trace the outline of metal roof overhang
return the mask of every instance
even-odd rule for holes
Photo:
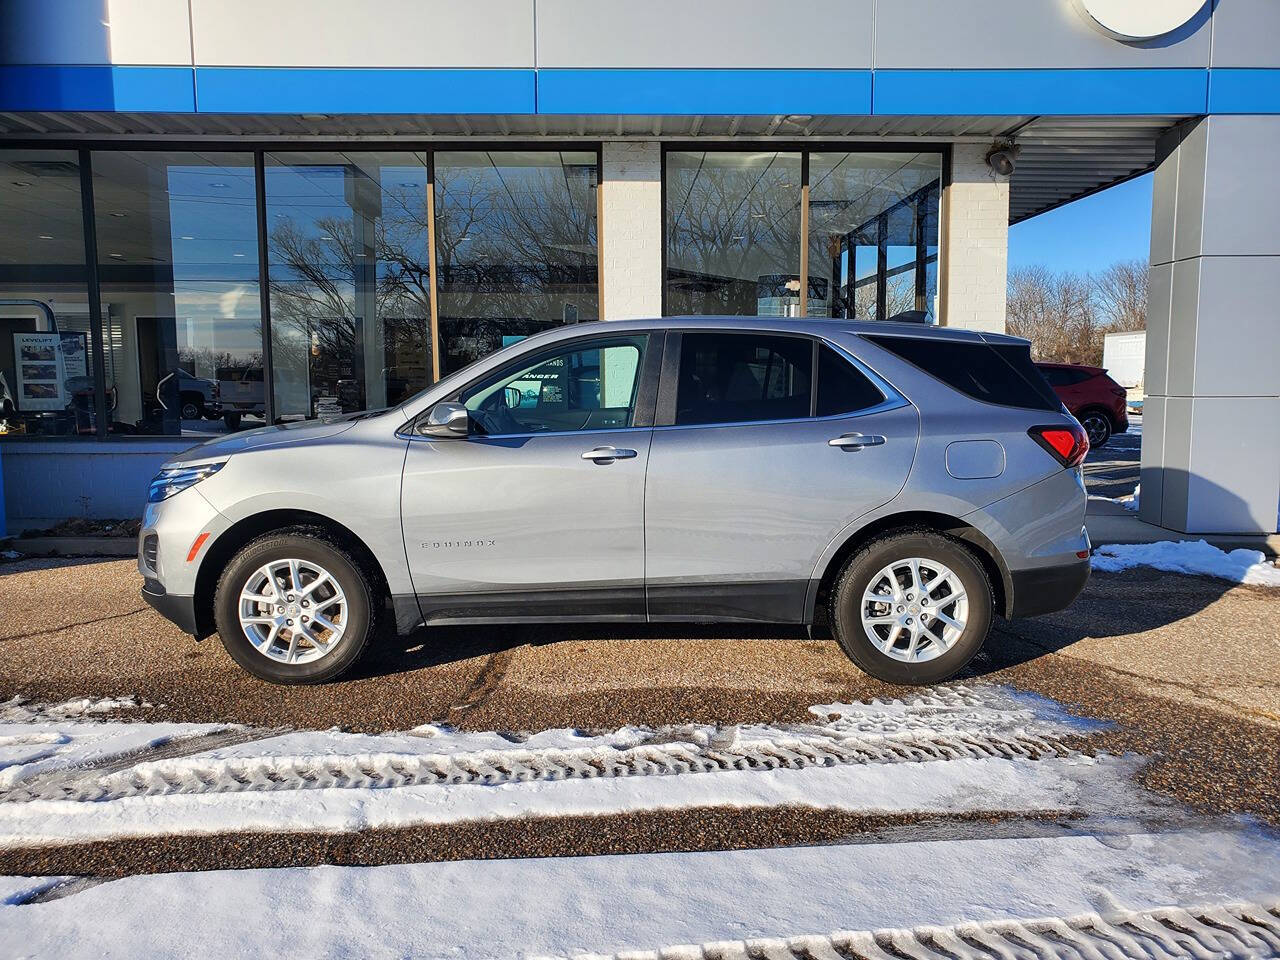
[[[1075,117],[1047,116],[776,116],[504,115],[278,115],[277,114],[37,113],[0,113],[0,146],[4,140],[74,141],[89,140],[136,142],[144,140],[268,142],[279,141],[420,141],[477,138],[520,141],[616,138],[694,140],[712,145],[726,140],[771,142],[824,141],[981,141],[1013,135],[1021,150],[1011,182],[1010,223],[1015,223],[1146,172],[1154,167],[1156,142],[1161,133],[1185,117],[1178,116]]]

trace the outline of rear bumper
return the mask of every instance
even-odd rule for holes
[[[187,633],[199,637],[194,597],[167,593],[162,584],[152,578],[145,578],[141,593],[142,598],[162,615]]]
[[[1071,563],[1023,570],[1010,571],[1011,592],[1012,596],[1009,605],[1009,618],[1018,618],[1034,616],[1059,611],[1069,606],[1084,589],[1090,575],[1090,563],[1087,559]]]

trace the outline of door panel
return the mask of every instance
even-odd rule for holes
[[[894,409],[825,418],[768,423],[655,428],[646,484],[646,576],[650,619],[684,619],[714,614],[716,619],[802,621],[809,578],[824,549],[849,522],[892,499],[903,488],[915,455],[919,419],[913,406],[903,405]],[[856,432],[865,435],[869,445],[841,447],[829,443]]]
[[[550,435],[410,441],[406,458],[402,491],[402,512],[407,560],[425,620],[643,617],[643,489],[652,430],[635,428],[615,431],[585,431]],[[585,460],[582,454],[607,446],[618,448],[617,460]]]

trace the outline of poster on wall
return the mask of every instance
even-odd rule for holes
[[[67,402],[64,385],[66,377],[60,333],[13,333],[16,373],[17,409],[24,411],[53,411],[65,409]]]
[[[88,376],[87,335],[83,332],[73,332],[60,332],[60,347],[62,354],[65,378],[83,377]]]

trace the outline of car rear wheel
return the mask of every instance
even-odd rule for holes
[[[204,406],[203,401],[192,398],[183,398],[181,404],[180,417],[184,420],[193,420],[200,419],[204,414]]]
[[[243,547],[227,566],[218,584],[215,599],[216,624],[223,645],[236,662],[259,678],[278,684],[305,684],[329,681],[348,671],[361,656],[375,630],[379,602],[373,579],[348,550],[314,530],[292,529],[270,534]]]
[[[235,430],[239,428],[241,424],[241,414],[237,412],[228,412],[223,414],[222,418],[227,429],[231,430]]]
[[[961,542],[934,531],[920,530],[895,533],[867,544],[847,560],[830,594],[829,620],[840,647],[861,670],[883,681],[898,684],[932,684],[955,676],[980,650],[990,630],[994,608],[993,591],[988,576],[972,552]]]
[[[1105,445],[1111,437],[1113,430],[1111,419],[1106,413],[1096,410],[1089,410],[1081,414],[1080,420],[1081,426],[1085,429],[1091,448],[1096,449]]]

